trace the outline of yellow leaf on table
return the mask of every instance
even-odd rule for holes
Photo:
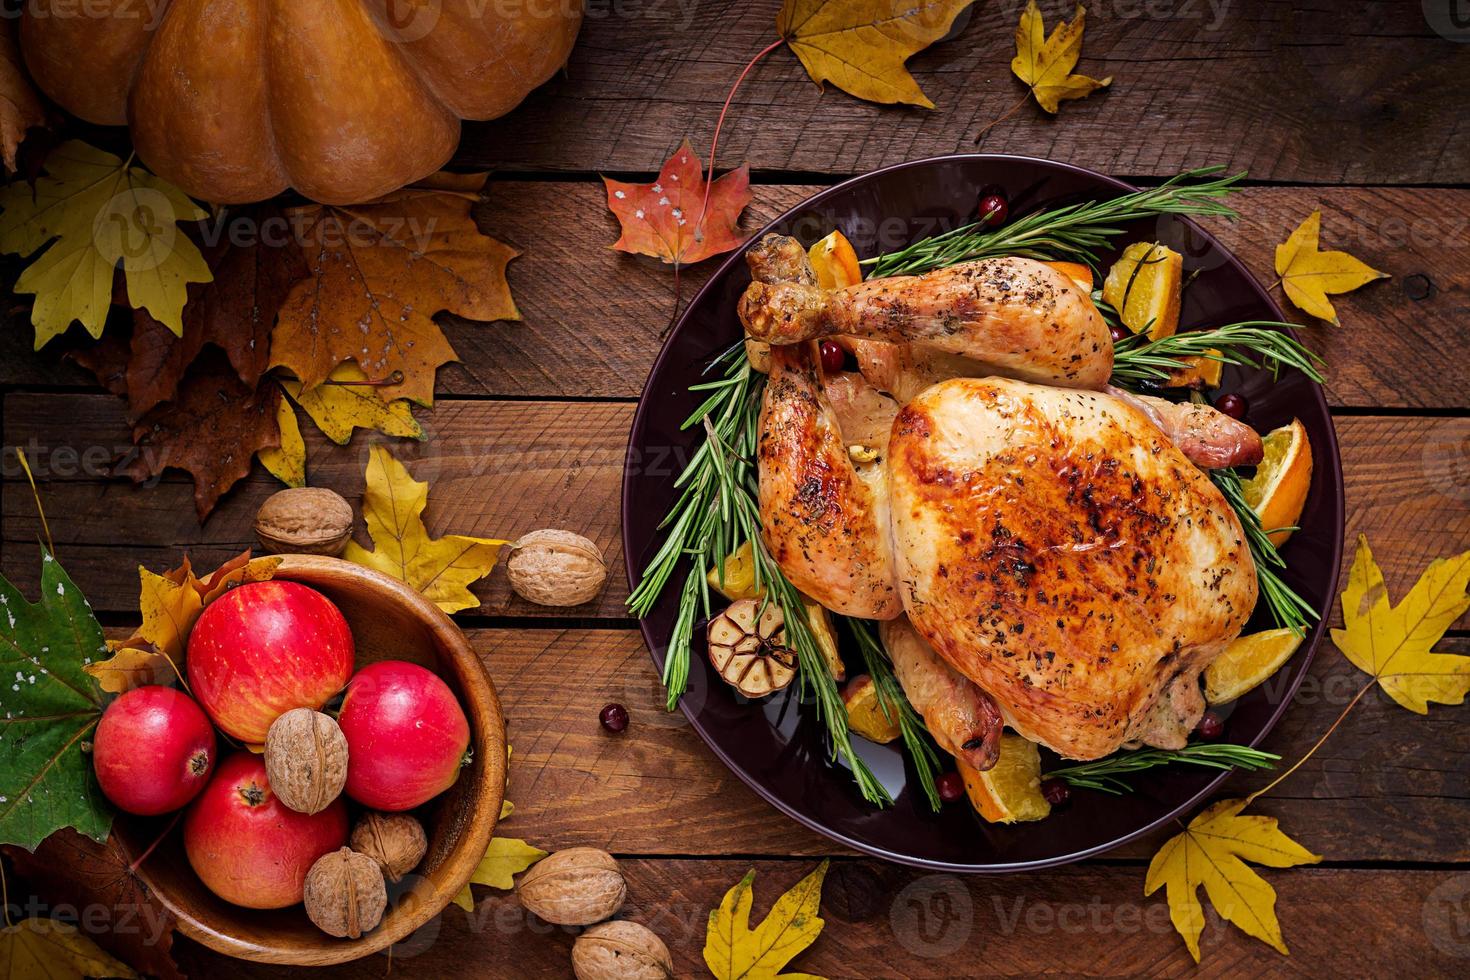
[[[138,687],[161,684],[166,685],[177,679],[174,666],[160,653],[146,646],[142,648],[109,643],[113,655],[106,660],[84,665],[83,670],[95,679],[104,692],[120,694]]]
[[[1432,562],[1399,604],[1391,606],[1387,589],[1365,536],[1360,535],[1346,587],[1341,596],[1345,628],[1331,630],[1332,640],[1350,662],[1376,679],[1380,687],[1398,704],[1416,713],[1427,714],[1429,703],[1461,704],[1470,690],[1470,657],[1432,651],[1447,629],[1470,608],[1470,552]]]
[[[85,977],[104,977],[134,980],[139,975],[125,964],[105,952],[88,936],[73,926],[50,918],[32,917],[5,927],[0,933],[0,964],[4,964],[8,976],[18,978],[44,978],[48,980],[81,980]]]
[[[1283,953],[1288,953],[1275,912],[1275,890],[1244,862],[1279,868],[1314,863],[1322,860],[1279,831],[1275,818],[1240,815],[1248,800],[1218,801],[1195,817],[1184,831],[1167,841],[1153,858],[1147,872],[1144,895],[1150,895],[1165,886],[1171,918],[1196,962],[1200,961],[1199,938],[1205,922],[1197,891],[1202,884],[1211,904],[1224,919]]]
[[[280,426],[281,446],[258,450],[257,456],[267,471],[289,487],[298,488],[306,485],[306,447],[294,409],[289,401],[283,398],[278,405],[278,421]]]
[[[1110,85],[1112,76],[1099,80],[1071,73],[1080,58],[1085,24],[1085,8],[1079,4],[1072,22],[1059,21],[1048,38],[1045,33],[1044,21],[1035,0],[1030,0],[1020,18],[1015,35],[1017,53],[1011,64],[1014,74],[1028,86],[1040,107],[1052,114],[1058,113],[1060,101],[1083,98],[1100,88]]]
[[[433,539],[421,519],[428,497],[428,483],[413,480],[404,466],[383,446],[373,447],[366,469],[366,487],[362,507],[365,522],[375,546],[371,553],[353,541],[341,557],[385,573],[408,583],[448,613],[479,606],[480,602],[467,587],[490,573],[506,540],[451,535]]]
[[[1321,210],[1312,213],[1275,251],[1275,268],[1287,297],[1303,312],[1336,325],[1340,322],[1326,295],[1349,292],[1377,279],[1389,277],[1343,251],[1319,251]]]
[[[286,379],[281,382],[290,397],[296,401],[325,435],[338,445],[347,445],[355,428],[374,429],[390,436],[424,440],[425,433],[412,415],[410,402],[407,398],[385,403],[376,393],[375,386],[360,384],[368,378],[356,363],[347,362],[334,369],[326,382],[305,391],[296,379]]]
[[[513,876],[525,870],[548,854],[520,839],[496,837],[492,839],[486,852],[471,878],[471,883],[506,890],[514,887]],[[467,911],[473,911],[474,903],[470,888],[467,884],[455,898],[454,902]]]
[[[130,305],[143,309],[180,336],[187,283],[212,281],[212,274],[197,247],[178,227],[176,222],[203,219],[207,213],[172,185],[136,166],[78,141],[68,141],[48,154],[45,174],[32,186],[20,180],[0,190],[0,251],[29,256],[51,243],[20,275],[14,291],[37,295],[32,310],[36,350],[79,320],[93,337],[100,337],[111,302],[115,268],[122,263]]]
[[[784,0],[776,21],[777,30],[818,86],[827,81],[856,97],[881,104],[905,103],[933,109],[934,105],[903,65],[909,57],[946,35],[957,15],[974,0],[817,0]]]
[[[811,975],[779,972],[790,960],[811,945],[823,929],[824,921],[819,916],[822,886],[829,862],[825,861],[779,898],[763,921],[753,931],[749,925],[753,896],[754,870],[749,871],[740,882],[728,891],[718,907],[709,913],[703,958],[716,980],[763,980],[767,978],[803,978]]]

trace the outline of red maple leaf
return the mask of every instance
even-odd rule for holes
[[[706,185],[701,163],[686,140],[664,164],[656,180],[648,184],[627,183],[605,178],[609,207],[620,223],[622,234],[613,247],[626,252],[654,256],[669,264],[687,265],[741,246],[745,238],[736,227],[741,213],[751,200],[748,165],[744,165]]]

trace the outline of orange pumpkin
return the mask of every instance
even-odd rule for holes
[[[501,117],[564,64],[582,20],[580,0],[89,0],[30,0],[25,4],[20,37],[27,66],[38,85],[64,109],[92,123],[130,125],[135,150],[150,169],[198,199],[233,204],[268,198],[290,187],[321,203],[354,203],[374,198],[433,172],[449,160],[458,142],[460,120]]]

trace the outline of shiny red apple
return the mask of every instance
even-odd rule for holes
[[[189,803],[207,784],[215,763],[215,735],[207,716],[194,700],[174,688],[146,685],[124,693],[108,705],[95,731],[92,762],[102,791],[113,804],[126,812],[142,815],[156,815],[179,809]]]
[[[301,902],[307,872],[318,858],[345,845],[349,832],[346,806],[340,798],[316,814],[302,814],[283,805],[271,791],[262,758],[244,751],[223,760],[204,792],[186,812],[183,833],[185,850],[192,868],[204,884],[219,897],[234,904],[257,909],[281,908]]]
[[[242,585],[229,591],[206,607],[190,633],[187,651],[187,672],[193,693],[214,723],[229,735],[250,744],[262,744],[271,723],[283,712],[300,707],[319,708],[345,685],[353,668],[354,642],[346,621],[334,603],[312,588],[291,581],[268,581]]]
[[[379,810],[398,811],[414,808],[449,788],[457,779],[469,745],[469,723],[453,692],[435,673],[418,665],[401,661],[382,661],[363,668],[349,682],[338,720],[348,745],[347,794],[362,804]]]

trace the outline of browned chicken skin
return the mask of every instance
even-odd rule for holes
[[[1003,723],[999,709],[991,697],[943,660],[904,617],[880,624],[880,637],[892,661],[896,677],[910,702],[924,719],[926,726],[941,748],[979,770],[990,770],[998,759]]]

